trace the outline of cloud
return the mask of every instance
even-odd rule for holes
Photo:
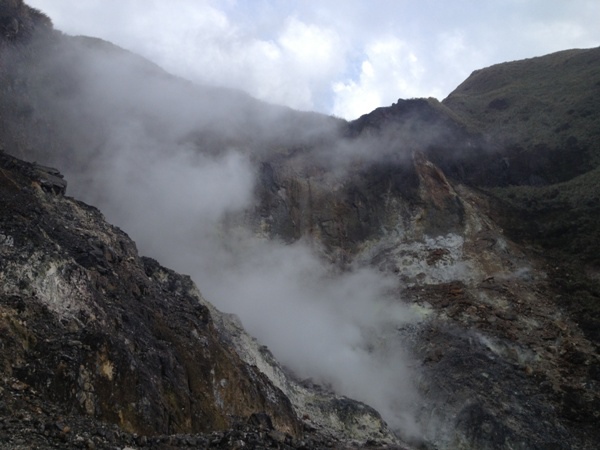
[[[160,10],[155,12],[163,18],[157,30],[155,17],[144,17],[144,21],[134,21],[135,36],[144,35],[150,36],[141,52],[157,62],[168,70],[181,74],[187,78],[209,84],[241,89],[260,99],[301,109],[314,109],[321,86],[343,63],[343,54],[336,33],[328,29],[304,23],[293,17],[287,19],[271,40],[247,35],[245,31],[229,21],[221,12],[209,7],[202,9],[195,7],[190,12],[184,11],[174,16]]]
[[[531,24],[526,33],[525,38],[541,48],[550,48],[555,47],[554,42],[559,42],[563,45],[565,49],[581,46],[585,47],[597,45],[597,41],[589,38],[584,27],[580,24],[568,21],[556,21],[552,23],[542,23],[540,22]]]
[[[333,84],[334,98],[333,113],[341,117],[355,118],[379,106],[391,104],[399,98],[406,98],[434,96],[435,92],[429,91],[427,86],[422,85],[423,74],[425,70],[419,59],[406,43],[394,37],[390,37],[372,42],[366,47],[360,67],[360,73],[357,81],[350,79],[346,81],[338,81]]]
[[[454,89],[458,84],[468,77],[474,68],[483,68],[489,61],[486,56],[491,52],[491,46],[483,42],[479,42],[477,46],[469,42],[469,38],[462,29],[453,29],[445,32],[441,33],[436,36],[436,45],[437,51],[434,56],[436,61],[436,65],[440,67],[444,67],[447,72],[454,74],[453,78],[441,77],[438,81],[438,87],[440,92],[447,93]]]
[[[339,37],[335,31],[312,24],[305,24],[293,16],[287,23],[277,41],[285,58],[283,62],[285,69],[280,72],[287,81],[287,88],[283,95],[290,98],[294,91],[303,93],[299,103],[301,109],[313,109],[319,102],[319,96],[324,96],[323,87],[328,80],[343,69],[345,56],[345,50]],[[269,90],[272,86],[266,86]]]

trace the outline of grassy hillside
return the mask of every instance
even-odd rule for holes
[[[545,186],[514,186],[490,189],[490,193],[502,202],[501,209],[509,212],[503,217],[499,217],[508,231],[541,248],[558,250],[575,258],[581,262],[590,263],[600,267],[600,166],[566,182]]]
[[[490,147],[483,155],[478,169],[488,173],[482,179],[495,182],[481,184],[499,201],[499,218],[511,234],[547,250],[551,249],[589,263],[600,264],[600,159],[600,48],[568,50],[540,57],[500,64],[476,71],[442,102],[453,111],[471,131],[484,135]],[[497,176],[500,170],[506,172],[506,177]]]
[[[518,148],[523,152],[561,149],[564,153],[576,152],[578,157],[583,157],[591,169],[600,163],[600,128],[597,121],[600,116],[600,48],[583,50],[569,50],[531,59],[495,65],[475,72],[444,100],[443,104],[460,116],[470,128],[486,134],[495,145],[501,148]]]

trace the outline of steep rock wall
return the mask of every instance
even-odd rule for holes
[[[140,257],[133,242],[120,230],[107,224],[98,210],[56,193],[44,184],[43,173],[34,166],[0,153],[0,253],[0,277],[4,350],[1,367],[3,375],[29,385],[69,411],[77,411],[101,420],[117,423],[126,430],[147,434],[162,434],[207,431],[231,427],[237,420],[245,420],[254,413],[266,412],[279,430],[298,436],[301,427],[289,401],[262,373],[242,361],[216,330],[211,314],[190,279],[162,267],[155,261]]]

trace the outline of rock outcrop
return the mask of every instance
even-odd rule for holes
[[[293,436],[299,436],[301,426],[288,400],[261,372],[241,361],[215,328],[212,316],[191,280],[162,267],[156,261],[139,257],[134,244],[122,231],[105,223],[99,211],[47,189],[35,166],[21,162],[6,155],[1,155],[1,280],[3,344],[2,371],[5,383],[27,387],[60,404],[66,413],[77,411],[95,418],[119,424],[124,430],[141,434],[165,434],[203,432],[228,428],[256,413],[268,413],[276,428]]]

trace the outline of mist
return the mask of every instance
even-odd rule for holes
[[[99,41],[77,38],[57,46],[37,62],[29,81],[33,89],[34,120],[59,143],[49,153],[43,133],[31,139],[32,153],[39,161],[59,167],[69,182],[68,194],[100,208],[108,221],[122,228],[135,240],[141,254],[158,259],[163,265],[192,276],[206,299],[224,312],[236,314],[250,333],[271,349],[276,358],[300,379],[307,379],[375,407],[392,427],[406,437],[419,434],[414,418],[418,402],[414,384],[415,371],[397,330],[416,320],[398,296],[398,280],[372,269],[351,264],[343,270],[327,261],[317,243],[302,239],[291,244],[265,238],[245,226],[243,215],[256,207],[255,191],[261,158],[297,148],[330,148],[328,159],[343,168],[345,153],[349,161],[361,156],[360,149],[370,145],[367,140],[354,145],[337,138],[342,121],[260,103],[242,93],[198,87],[168,75],[146,61]]]

